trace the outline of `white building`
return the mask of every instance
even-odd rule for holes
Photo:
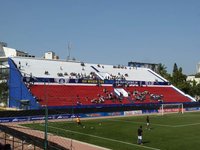
[[[195,75],[191,75],[187,76],[187,81],[196,81],[198,85],[200,82],[200,78],[196,78]]]
[[[5,58],[17,56],[22,57],[36,57],[32,55],[30,55],[26,52],[19,50],[15,50],[17,49],[7,47],[7,43],[1,42],[0,43],[0,59],[5,59]]]
[[[200,82],[200,77],[196,77],[195,75],[188,75],[187,77],[187,81],[196,81],[198,85]],[[200,63],[198,63],[197,66],[197,73],[195,74],[200,74]]]
[[[1,73],[7,72],[6,71],[9,66],[8,65],[8,57],[13,57],[17,56],[22,57],[36,57],[32,55],[30,55],[26,52],[23,52],[23,51],[12,48],[7,47],[7,43],[3,42],[0,42],[0,67]]]
[[[58,60],[59,58],[60,57],[56,56],[54,52],[50,51],[48,52],[46,52],[44,58],[47,59],[51,59]]]

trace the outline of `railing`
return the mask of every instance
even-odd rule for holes
[[[13,139],[16,138],[22,141],[21,144],[21,149],[23,150],[24,148],[24,144],[25,142],[31,144],[35,147],[39,147],[39,148],[43,149],[44,145],[44,139],[34,136],[28,134],[23,132],[21,132],[15,129],[8,127],[4,125],[0,124],[0,130],[3,131],[5,135],[4,138],[5,143],[4,144],[10,143],[12,149],[14,149],[14,147],[16,140]],[[55,143],[48,141],[48,150],[67,150],[67,149]],[[12,136],[12,140],[10,137],[8,140],[6,135],[10,135]],[[19,144],[19,141],[18,142]]]

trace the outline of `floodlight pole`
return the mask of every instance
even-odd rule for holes
[[[47,97],[46,93],[47,95],[46,90],[46,83],[45,82],[47,81],[44,81],[44,89],[45,103],[46,103],[45,106],[45,130],[44,141],[45,139],[44,144],[44,150],[47,150],[48,146],[48,133],[47,135],[48,131],[48,110],[47,101]]]
[[[48,134],[47,136],[48,130],[48,109],[46,104],[45,107],[45,139],[44,146],[44,150],[47,150],[48,144]]]

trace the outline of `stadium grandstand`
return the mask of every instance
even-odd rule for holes
[[[149,104],[172,103],[184,103],[194,101],[194,99],[182,92],[172,85],[165,79],[153,71],[147,68],[138,68],[127,66],[122,66],[118,65],[116,66],[101,64],[93,64],[89,63],[68,61],[44,59],[17,57],[9,57],[8,62],[10,67],[9,90],[9,107],[20,109],[39,109],[46,105],[50,108],[78,107],[78,108],[102,106],[108,107],[119,106],[131,106],[137,104]]]

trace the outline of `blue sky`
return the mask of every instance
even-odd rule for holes
[[[8,47],[19,49],[40,57],[47,51],[54,51],[62,59],[66,59],[68,55],[67,45],[70,41],[72,44],[71,56],[81,61],[92,63],[112,64],[115,65],[119,64],[123,65],[127,65],[129,61],[134,61],[154,63],[163,63],[171,73],[174,63],[177,63],[178,67],[182,67],[185,74],[191,74],[196,73],[196,66],[200,61],[200,0],[31,0],[1,0],[0,19],[0,41],[8,42]]]

